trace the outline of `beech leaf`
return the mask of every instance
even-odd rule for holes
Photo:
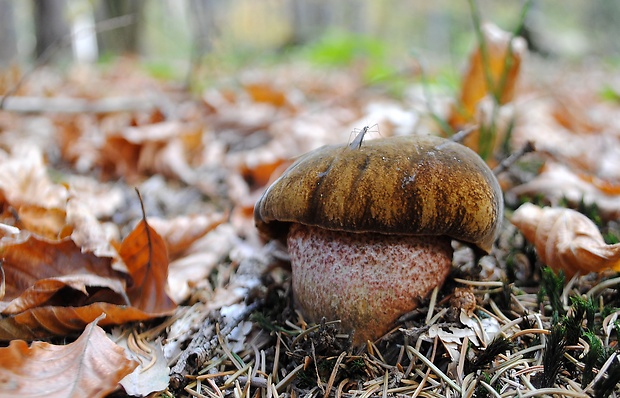
[[[66,211],[56,208],[47,209],[42,207],[29,205],[24,205],[18,208],[17,212],[19,219],[19,224],[23,225],[24,229],[53,240],[57,239],[61,239],[71,234],[72,230],[71,226],[67,225],[66,218]]]
[[[149,352],[137,352],[129,348],[127,343],[128,341],[126,335],[120,340],[116,340],[118,345],[124,348],[131,358],[138,360],[139,364],[132,373],[123,378],[120,382],[127,394],[134,396],[146,396],[155,391],[163,391],[168,387],[170,379],[170,370],[160,341],[152,342],[142,341],[141,345],[148,348]]]
[[[223,213],[214,213],[207,215],[179,216],[173,219],[151,218],[149,223],[162,237],[166,243],[167,250],[170,257],[177,257],[184,253],[192,244],[221,224],[226,221],[227,214]]]
[[[83,331],[86,325],[104,313],[108,316],[99,322],[100,326],[117,325],[135,321],[147,321],[160,315],[158,314],[151,314],[136,308],[123,305],[112,304],[107,302],[96,302],[91,304],[78,307],[50,306],[32,308],[21,313],[6,317],[0,318],[0,341],[6,341],[16,339],[32,340],[54,336],[61,336]]]
[[[504,31],[492,24],[486,23],[481,26],[487,59],[484,59],[480,46],[475,49],[470,56],[468,68],[463,78],[460,94],[460,112],[453,112],[451,123],[454,127],[471,120],[475,112],[475,108],[480,100],[489,94],[497,95],[499,101],[502,105],[513,100],[515,87],[518,77],[522,58],[526,51],[526,42],[521,37],[513,37],[511,33]]]
[[[103,397],[117,388],[120,380],[132,371],[139,364],[126,356],[124,349],[112,342],[96,323],[105,316],[101,316],[87,326],[79,338],[71,344],[59,346],[43,342],[34,342],[29,348],[23,340],[13,340],[8,347],[0,348],[0,396],[37,397]]]
[[[547,207],[542,208],[526,202],[513,213],[511,221],[523,234],[528,241],[534,244],[539,257],[541,261],[556,271],[563,270],[568,277],[572,277],[577,272],[585,273],[612,270],[620,271],[620,244],[606,244],[597,226],[586,216],[572,209]]]
[[[39,306],[54,305],[68,306],[85,304],[97,300],[91,295],[102,289],[109,289],[111,302],[121,304],[128,304],[124,289],[124,276],[111,268],[111,259],[98,257],[91,253],[83,253],[72,240],[48,241],[34,235],[30,235],[13,241],[4,241],[0,249],[4,262],[3,266],[6,280],[6,292],[0,303],[0,310],[4,314],[15,313]]]
[[[508,115],[497,118],[495,105],[496,101],[502,105],[512,102],[520,70],[521,62],[527,50],[526,41],[520,37],[515,37],[511,34],[490,23],[486,23],[481,26],[482,39],[486,53],[482,52],[482,43],[472,52],[467,69],[463,78],[457,105],[453,106],[449,118],[449,123],[455,131],[463,129],[468,125],[475,125],[480,126],[464,138],[462,143],[478,153],[484,153],[481,136],[483,127],[491,125],[489,121],[497,122],[497,119],[512,118],[509,112],[501,112]],[[504,141],[503,134],[504,129],[496,128],[496,133],[490,143],[490,149],[497,151]],[[489,164],[495,164],[490,158]],[[490,101],[493,96],[494,100]]]
[[[119,253],[125,264],[133,282],[128,286],[127,293],[132,305],[146,312],[161,315],[167,314],[176,308],[176,305],[166,292],[169,261],[165,242],[157,232],[149,225],[144,217],[131,233],[123,240]]]

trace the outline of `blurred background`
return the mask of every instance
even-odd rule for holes
[[[227,69],[299,58],[314,62],[336,65],[364,59],[369,65],[369,74],[379,75],[399,68],[411,58],[422,59],[430,65],[457,69],[475,41],[470,2],[447,0],[422,1],[388,0],[260,0],[36,0],[26,1],[0,0],[0,66],[4,68],[12,65],[51,64],[62,68],[75,63],[105,63],[121,55],[138,58],[153,74],[171,78],[186,78],[191,72],[196,76],[213,72],[212,68]],[[534,53],[547,58],[574,61],[597,57],[615,64],[620,58],[620,2],[613,0],[565,0],[561,2],[533,0],[529,5],[521,34],[526,37]],[[476,4],[483,20],[490,20],[505,30],[514,31],[518,28],[524,1],[477,0]]]

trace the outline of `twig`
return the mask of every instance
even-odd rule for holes
[[[218,343],[218,335],[212,335],[211,330],[213,326],[210,322],[205,321],[201,327],[200,331],[195,335],[187,348],[182,354],[176,364],[171,370],[170,375],[170,384],[175,388],[180,388],[183,382],[185,375],[188,374],[188,367],[199,368],[212,354]],[[221,334],[227,335],[253,312],[263,305],[262,300],[257,300],[246,307],[233,321],[229,323],[221,330]]]
[[[103,98],[95,101],[78,98],[47,97],[32,97],[12,96],[10,97],[4,97],[3,101],[0,105],[0,109],[20,113],[42,113],[47,112],[71,114],[72,113],[109,113],[123,111],[147,111],[153,109],[156,104],[155,99],[132,97],[117,97]]]
[[[518,160],[527,153],[532,152],[536,150],[534,145],[532,141],[527,141],[522,148],[517,151],[513,153],[508,157],[500,162],[493,170],[494,175],[498,175],[506,171],[510,167]]]
[[[479,126],[477,125],[473,125],[469,127],[461,130],[457,132],[450,137],[450,140],[458,143],[462,143],[465,138],[467,137],[476,130]]]
[[[249,378],[246,376],[240,376],[236,379],[242,384],[246,384],[249,382],[252,387],[263,388],[267,389],[269,385],[267,379],[263,377],[257,377],[259,376]]]

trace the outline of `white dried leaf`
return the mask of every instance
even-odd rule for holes
[[[527,240],[534,244],[539,257],[542,262],[556,271],[563,270],[570,279],[575,273],[601,272],[608,270],[620,271],[620,244],[610,245],[606,244],[597,226],[586,216],[572,209],[547,207],[542,208],[526,202],[513,213],[511,221],[523,234]]]

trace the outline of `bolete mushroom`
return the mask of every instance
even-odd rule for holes
[[[257,227],[263,236],[287,241],[292,267],[292,286],[295,303],[308,320],[318,322],[324,317],[328,320],[341,320],[341,329],[353,335],[353,345],[360,345],[380,337],[389,330],[400,316],[416,308],[419,301],[444,282],[452,263],[452,239],[459,240],[488,253],[496,237],[503,214],[502,192],[494,175],[481,158],[470,149],[452,141],[433,136],[404,136],[363,141],[363,131],[350,145],[324,146],[301,156],[266,190],[255,205],[254,216]]]

